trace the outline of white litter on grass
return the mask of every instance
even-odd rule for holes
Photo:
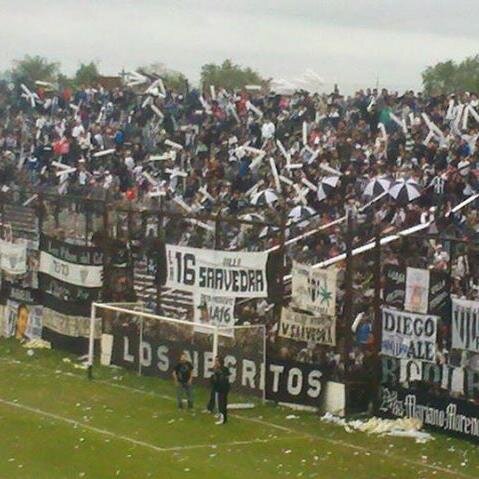
[[[358,431],[370,434],[386,435],[396,437],[406,437],[415,439],[417,443],[425,443],[433,439],[433,436],[428,433],[420,431],[423,425],[421,421],[415,418],[403,418],[392,420],[377,418],[372,418],[366,421],[358,420],[348,422],[344,419],[333,415],[331,413],[327,413],[320,419],[324,422],[338,425],[344,427],[347,432]]]
[[[289,420],[295,419],[299,419],[299,416],[293,415],[294,414],[286,416],[286,419]]]
[[[24,343],[23,347],[30,349],[51,349],[51,345],[50,342],[44,340],[39,338],[35,339],[33,339]]]
[[[227,409],[230,410],[234,410],[251,409],[255,407],[256,406],[252,403],[231,403],[233,404],[228,404]]]
[[[77,369],[87,370],[86,369],[88,368],[88,364],[86,363],[82,363],[80,364],[74,364],[73,367]]]
[[[34,351],[32,349],[28,349],[27,351],[27,355],[31,357],[34,355]]]

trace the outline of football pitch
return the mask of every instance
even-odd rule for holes
[[[95,367],[93,380],[88,380],[84,370],[76,368],[74,359],[57,351],[35,350],[32,357],[16,341],[2,339],[0,346],[0,478],[19,479],[121,478],[138,479],[148,478],[167,479],[183,478],[236,479],[292,477],[344,479],[437,478],[479,478],[479,454],[477,445],[437,433],[427,444],[417,444],[411,439],[373,436],[358,432],[348,433],[341,427],[321,422],[317,415],[258,403],[254,409],[234,411],[227,426],[215,426],[213,416],[202,412],[209,392],[200,388],[195,389],[195,411],[177,410],[172,383],[154,378],[140,377],[123,369]],[[232,396],[230,403],[240,400]]]

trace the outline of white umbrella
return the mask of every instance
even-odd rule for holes
[[[366,196],[374,197],[379,195],[385,192],[389,191],[390,187],[393,182],[393,178],[386,176],[380,176],[376,177],[369,181],[364,190],[363,194]]]
[[[308,219],[311,216],[316,214],[316,211],[312,208],[305,206],[300,205],[295,207],[289,212],[288,217],[290,219],[290,223],[298,223],[299,221]],[[306,221],[302,221],[299,226],[302,226],[308,223]]]
[[[266,227],[262,229],[263,230],[259,233],[258,237],[262,239],[268,236],[272,236],[275,232],[279,231],[279,229],[278,227],[270,226],[266,226]]]
[[[242,220],[256,222],[264,222],[265,220],[264,216],[259,214],[260,213],[249,213],[239,216],[239,219]]]
[[[416,199],[421,196],[421,187],[414,179],[410,178],[403,178],[394,182],[388,191],[389,195],[397,201],[404,204],[412,201]]]
[[[339,181],[339,176],[329,176],[322,178],[318,186],[317,195],[319,201],[323,200],[335,189]]]
[[[264,206],[266,205],[271,206],[274,202],[278,200],[278,197],[275,192],[271,189],[267,189],[257,193],[253,196],[251,200],[251,204],[257,206]]]

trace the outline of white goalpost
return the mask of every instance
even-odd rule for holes
[[[219,326],[163,316],[147,311],[143,303],[93,303],[91,307],[88,356],[88,375],[91,379],[95,358],[103,365],[118,366],[135,371],[140,375],[156,376],[160,378],[170,379],[175,364],[181,354],[186,354],[193,365],[195,381],[207,385],[211,376],[215,357],[220,355],[231,372],[232,391],[249,396],[265,398],[266,329],[265,325],[237,325],[225,328]]]

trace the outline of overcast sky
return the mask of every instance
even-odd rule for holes
[[[65,73],[73,73],[80,63],[95,60],[104,74],[117,74],[122,68],[129,69],[154,62],[160,62],[181,71],[194,80],[198,79],[201,65],[208,62],[219,62],[226,58],[257,69],[263,76],[291,79],[311,67],[329,83],[337,82],[346,89],[362,86],[374,86],[378,76],[380,85],[396,88],[417,88],[420,84],[420,73],[428,65],[447,59],[459,60],[479,52],[479,0],[473,0],[175,0],[0,0],[0,71],[8,68],[13,60],[28,54],[39,54],[60,62]]]

